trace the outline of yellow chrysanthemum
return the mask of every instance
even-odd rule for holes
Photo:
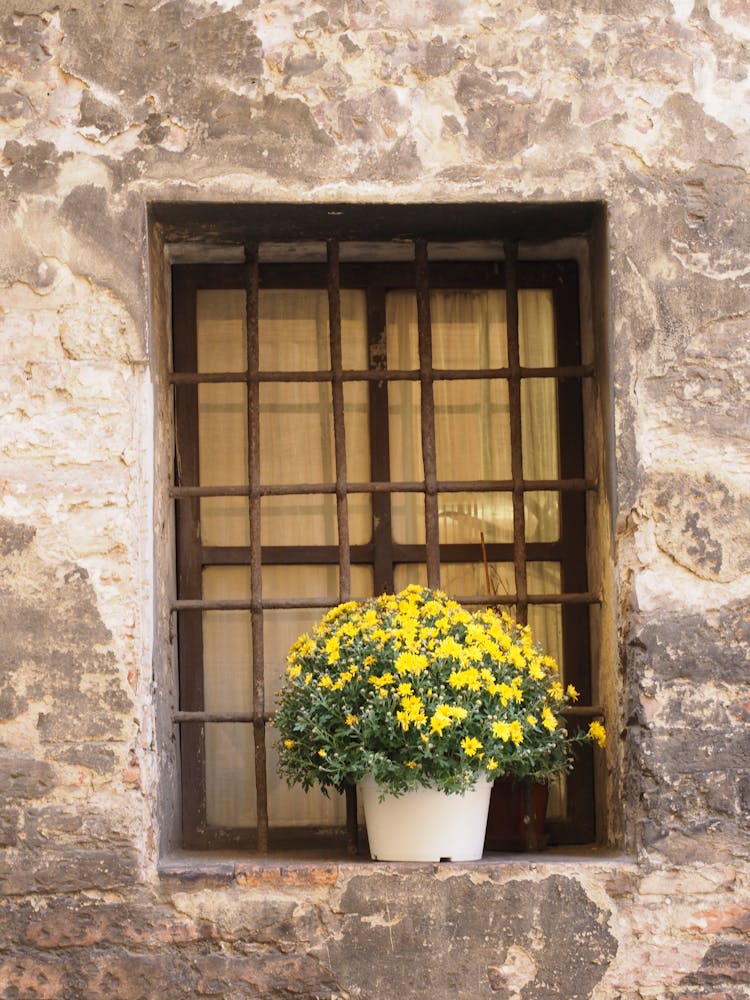
[[[594,739],[601,748],[605,747],[606,741],[606,731],[604,726],[600,722],[595,720],[590,723],[588,731],[589,735]]]
[[[542,724],[549,732],[554,732],[557,727],[557,720],[549,707],[545,705],[542,710]]]
[[[482,743],[474,737],[469,737],[467,736],[462,739],[460,744],[466,755],[470,757],[475,756],[480,749],[482,749]]]
[[[428,665],[428,659],[426,655],[405,651],[400,654],[396,660],[395,665],[395,669],[400,675],[409,674],[417,675],[424,671]]]

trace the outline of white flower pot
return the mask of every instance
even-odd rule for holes
[[[492,782],[479,779],[475,788],[460,794],[448,794],[434,789],[421,787],[398,796],[388,794],[380,801],[381,789],[369,775],[358,786],[363,805],[371,856],[374,860],[395,861],[462,861],[477,860],[482,856]]]

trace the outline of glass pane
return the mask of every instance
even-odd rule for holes
[[[466,480],[507,479],[511,477],[511,469],[507,382],[498,380],[459,380],[434,383],[436,449],[438,479]]]
[[[525,494],[524,499],[526,540],[530,542],[548,542],[557,541],[560,536],[560,495],[556,492],[550,492],[533,491]]]
[[[327,798],[316,786],[307,793],[299,786],[291,787],[278,774],[278,756],[273,744],[275,737],[275,731],[270,729],[267,750],[268,796],[268,817],[270,827],[343,827],[346,823],[346,803],[345,796],[332,791]]]
[[[369,482],[371,477],[369,429],[369,391],[366,383],[344,383],[347,478],[349,482]],[[348,498],[349,532],[351,544],[364,544],[372,538],[372,507],[370,494],[350,494]]]
[[[529,605],[528,618],[534,640],[545,652],[554,657],[559,666],[561,678],[564,682],[562,627],[562,605]],[[561,571],[559,563],[547,562],[532,562],[527,565],[527,582],[529,593],[536,594],[560,593],[561,588]],[[566,779],[564,775],[550,783],[547,818],[565,818],[567,810]]]
[[[483,563],[479,560],[475,563],[441,563],[441,589],[451,596],[468,596],[488,594],[487,575]],[[512,594],[515,589],[513,563],[490,563],[488,567],[490,579],[490,588],[493,594]],[[394,567],[394,585],[396,592],[413,583],[427,585],[426,565],[419,563],[414,564],[399,564]]]
[[[250,611],[203,611],[204,691],[206,711],[248,712],[252,710],[252,633]],[[255,804],[252,727],[245,724],[222,724],[205,725],[207,818],[210,825],[229,826],[253,825],[255,821]],[[206,600],[234,599],[248,599],[250,591],[249,568],[242,566],[208,567],[203,572],[203,595]]]
[[[417,313],[416,304],[416,293],[412,290],[390,292],[386,296],[386,323],[387,365],[390,370],[415,370],[419,368]]]
[[[254,742],[252,726],[247,724],[222,723],[205,725],[206,777],[206,798],[207,820],[209,826],[236,827],[253,827],[256,823],[256,788],[254,768]]]
[[[252,641],[251,615],[249,611],[208,610],[203,612],[204,696],[206,711],[250,711],[252,707],[251,657]],[[248,566],[216,566],[203,569],[203,597],[207,600],[250,600],[250,574]]]
[[[419,564],[398,564],[394,566],[394,591],[397,592],[412,584],[417,584],[423,586],[427,586],[427,570],[425,564],[417,563]]]
[[[391,527],[393,539],[397,542],[403,544],[425,544],[425,502],[423,493],[393,493],[391,497]]]
[[[354,289],[342,289],[340,293],[342,350],[342,366],[344,370],[366,370],[368,366],[368,359],[366,313],[366,295],[364,290]]]
[[[388,394],[390,463],[390,477],[393,482],[421,481],[424,477],[421,442],[420,387],[418,383],[400,381],[388,383]]]
[[[562,610],[561,605],[529,605],[528,619],[535,642],[541,646],[545,652],[554,657],[563,673]],[[561,577],[560,564],[553,562],[529,562],[527,566],[527,586],[530,595],[558,594],[561,590]]]
[[[515,586],[512,563],[500,563],[490,562],[486,568],[480,558],[475,563],[442,563],[441,568],[441,587],[450,595],[465,596],[489,594],[496,595],[514,593]],[[487,580],[489,574],[489,589]]]
[[[197,291],[196,300],[197,346],[197,370],[204,373],[213,372],[245,372],[247,367],[245,324],[246,318],[245,293],[238,289],[206,289]]]
[[[465,369],[498,368],[507,366],[506,300],[504,291],[490,289],[486,290],[438,290],[430,293],[433,366],[437,369]],[[416,311],[414,307],[414,322],[416,322]]]
[[[438,495],[439,511],[439,536],[441,544],[456,543],[474,543],[480,546],[482,533],[486,543],[507,543],[513,541],[513,507],[512,496],[508,493],[447,493]]]
[[[199,435],[199,479],[202,486],[246,485],[248,480],[246,395],[246,386],[231,384],[204,384],[198,386]],[[246,497],[226,497],[222,498],[201,498],[200,502],[202,542],[206,545],[249,545],[249,503]]]
[[[264,614],[264,652],[266,667],[267,702],[273,698],[283,679],[287,655],[290,648],[299,635],[313,628],[326,611],[320,608],[294,608],[288,609],[267,610]],[[339,579],[338,565],[301,565],[273,566],[265,565],[262,570],[264,598],[330,598],[332,605],[338,601]],[[352,597],[370,597],[373,590],[373,575],[371,566],[352,566]]]
[[[261,371],[295,371],[328,370],[330,366],[329,331],[328,326],[328,297],[326,291],[317,289],[261,289],[259,295],[259,366]]]
[[[523,367],[538,367],[555,366],[556,360],[553,295],[551,289],[526,289],[518,291],[519,324],[519,340],[520,362]]]
[[[261,432],[260,475],[262,484],[283,484],[333,482],[335,477],[331,388],[329,384],[313,383],[302,383],[291,386],[281,383],[260,384],[260,422]]]
[[[336,501],[334,494],[317,494],[305,496],[295,495],[261,497],[261,545],[338,545],[338,535]]]
[[[521,382],[523,472],[526,479],[554,479],[559,477],[557,386],[556,379],[528,379]]]

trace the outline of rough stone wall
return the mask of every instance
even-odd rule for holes
[[[0,0],[0,394],[0,997],[250,997],[641,998],[736,1000],[750,994],[749,750],[750,424],[748,420],[748,11],[742,0],[599,0],[577,5],[565,0],[392,0],[203,0],[44,2]],[[160,655],[153,609],[164,571],[153,560],[154,498],[154,347],[160,331],[150,328],[146,206],[148,201],[602,201],[608,203],[609,322],[615,440],[615,573],[619,659],[610,683],[621,692],[622,725],[611,726],[611,764],[624,800],[622,855],[433,869],[164,861],[158,871],[157,749],[154,726]]]

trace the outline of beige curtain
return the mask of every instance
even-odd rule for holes
[[[264,484],[329,483],[336,479],[330,385],[325,382],[277,383],[260,384],[261,480]],[[508,386],[498,379],[436,381],[434,388],[438,477],[443,479],[470,480],[511,478]],[[434,369],[500,368],[507,365],[505,293],[497,290],[431,292]],[[317,290],[262,290],[260,297],[260,367],[266,371],[318,371],[330,368],[327,294]],[[247,398],[244,384],[208,384],[199,386],[199,464],[201,485],[247,484]],[[217,724],[206,726],[208,823],[231,826],[255,824],[255,800],[252,736],[250,726]],[[250,711],[252,706],[251,624],[249,612],[203,612],[206,708],[211,711]],[[198,369],[203,372],[246,370],[244,293],[239,290],[204,290],[198,296]],[[262,499],[261,533],[263,545],[337,545],[334,496],[271,496]],[[465,492],[440,495],[440,541],[479,543],[480,530],[488,542],[513,541],[512,503],[508,493]],[[554,379],[533,379],[522,385],[523,474],[528,478],[553,478],[559,466],[556,391]],[[422,480],[419,383],[391,382],[388,389],[392,481]],[[269,820],[274,825],[344,824],[344,802],[290,790],[276,777],[274,756],[269,746]],[[551,292],[522,290],[519,294],[521,364],[541,366],[555,364]],[[415,294],[398,291],[386,296],[386,332],[389,369],[419,369]],[[264,626],[267,705],[280,684],[287,648],[319,617],[319,611],[267,611]],[[338,571],[336,566],[266,566],[263,571],[264,596],[338,598]],[[367,481],[370,477],[368,387],[364,381],[344,385],[348,480]],[[201,531],[204,545],[248,546],[249,510],[247,498],[202,498]],[[344,369],[367,368],[365,293],[345,290],[342,294],[342,337]],[[527,540],[552,541],[560,535],[558,494],[546,491],[526,496]],[[393,495],[393,532],[398,543],[424,543],[424,500],[418,493]],[[249,572],[246,566],[206,567],[203,582],[205,598],[249,598]],[[442,567],[443,588],[454,593],[484,593],[484,569],[479,561]],[[559,607],[532,607],[529,619],[539,640],[555,655],[561,655]],[[351,543],[365,543],[371,535],[371,505],[368,495],[349,496]],[[530,591],[550,594],[560,590],[559,567],[552,563],[530,563],[528,573]],[[363,597],[373,591],[370,568],[352,568],[352,592]],[[513,592],[513,565],[494,564],[491,569],[496,589]],[[426,580],[424,566],[396,568],[395,587]]]

